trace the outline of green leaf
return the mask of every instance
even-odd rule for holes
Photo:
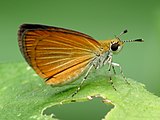
[[[10,64],[0,64],[0,87],[0,120],[26,120],[30,119],[47,120],[52,120],[57,118],[54,116],[54,112],[52,115],[48,116],[43,113],[48,107],[57,105],[62,104],[68,104],[73,103],[73,99],[76,102],[81,102],[88,101],[95,97],[102,97],[104,104],[113,104],[114,108],[105,116],[104,115],[104,120],[153,120],[160,120],[160,98],[156,96],[144,89],[144,85],[133,80],[128,78],[130,85],[126,84],[124,80],[123,80],[121,76],[117,76],[113,77],[114,86],[116,87],[117,91],[114,90],[111,85],[107,82],[107,78],[104,73],[103,69],[96,72],[96,74],[91,73],[89,80],[86,81],[84,85],[81,89],[78,94],[76,94],[73,98],[69,96],[76,90],[75,84],[67,85],[63,87],[53,87],[46,85],[42,79],[37,76],[31,68],[30,70],[27,64],[21,63],[14,63]]]

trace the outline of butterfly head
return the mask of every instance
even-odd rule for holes
[[[127,30],[124,30],[120,35],[115,37],[115,38],[110,41],[110,51],[113,51],[111,52],[115,54],[120,52],[123,47],[124,43],[129,42],[145,42],[141,39],[129,40],[123,40],[125,41],[120,40],[120,38],[119,37],[124,34],[127,33]]]
[[[119,40],[119,38],[114,38],[116,39],[111,40],[110,45],[110,52],[111,50],[113,54],[114,52],[114,54],[120,52],[123,47],[124,43],[124,42]]]

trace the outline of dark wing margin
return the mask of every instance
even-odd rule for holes
[[[70,33],[68,34],[73,34],[84,37],[90,39],[94,39],[92,37],[88,35],[77,31],[66,29],[63,28],[50,26],[37,24],[22,24],[20,27],[20,29],[18,33],[19,38],[21,35],[22,37],[23,32],[25,32],[27,30],[51,30],[59,32]]]

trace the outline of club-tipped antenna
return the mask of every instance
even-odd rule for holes
[[[122,42],[144,42],[144,40],[139,38],[138,39],[132,40],[125,40]],[[114,36],[117,38],[121,41],[119,38],[119,37],[128,32],[128,30],[126,29],[117,36]]]
[[[122,42],[144,42],[144,40],[142,39],[137,39],[133,40],[125,40]]]
[[[116,37],[118,38],[124,34],[128,32],[128,30],[126,29],[117,36]]]

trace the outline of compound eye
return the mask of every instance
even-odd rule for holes
[[[114,51],[118,50],[119,44],[117,43],[115,43],[111,45],[111,50]]]

